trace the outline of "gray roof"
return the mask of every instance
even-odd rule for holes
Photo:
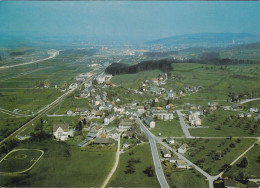
[[[101,138],[96,138],[94,141],[95,144],[113,144],[114,143],[113,139],[109,138],[105,138],[99,137]]]
[[[69,125],[67,124],[54,124],[53,127],[53,131],[56,131],[60,126],[64,131],[68,131],[69,127]]]

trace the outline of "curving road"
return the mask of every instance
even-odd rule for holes
[[[153,160],[157,177],[158,180],[161,187],[164,188],[169,188],[169,186],[164,175],[163,170],[161,164],[161,163],[157,149],[156,144],[154,137],[141,121],[139,118],[136,118],[136,121],[139,123],[140,127],[146,135],[148,137],[152,153]]]
[[[14,65],[4,66],[0,67],[0,71],[1,70],[14,67],[25,65],[31,64],[47,60],[51,59],[55,57],[59,54],[59,51],[55,51],[49,54],[51,54],[49,57],[42,59],[28,62]]]

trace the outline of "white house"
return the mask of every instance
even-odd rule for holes
[[[162,149],[162,154],[164,158],[170,158],[171,156],[171,152],[170,154],[169,150],[165,149]]]
[[[248,110],[252,113],[258,113],[259,112],[258,108],[254,107],[253,107]]]
[[[173,119],[173,113],[169,113],[168,111],[164,110],[155,110],[151,113],[153,113],[153,117],[156,116],[163,120],[168,120]]]
[[[166,141],[165,139],[166,143],[170,144],[174,144],[175,142],[173,138],[168,138],[170,137],[166,138]]]
[[[68,110],[67,113],[67,115],[72,115],[74,113],[70,110]]]
[[[151,128],[155,128],[155,121],[150,117],[145,117],[144,120],[147,125]]]
[[[188,145],[186,144],[181,145],[178,149],[177,152],[183,154],[187,151]]]
[[[105,125],[109,125],[109,123],[111,123],[115,118],[115,116],[111,114],[109,115],[108,116],[104,118],[104,123]]]
[[[58,140],[63,141],[67,140],[70,135],[72,138],[73,134],[73,130],[69,130],[69,125],[67,124],[54,124],[53,127],[53,133],[54,137]]]

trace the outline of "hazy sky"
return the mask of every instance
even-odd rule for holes
[[[260,34],[260,6],[259,2],[210,2],[206,1],[194,2],[135,2],[116,1],[110,2],[107,1],[89,2],[6,2],[0,1],[0,36],[8,34],[10,35],[33,36],[71,36],[98,37],[102,38],[140,40],[140,39],[147,40],[183,34],[205,32],[247,32],[255,34]]]

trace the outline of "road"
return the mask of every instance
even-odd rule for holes
[[[7,137],[1,141],[0,140],[0,145],[2,144],[13,137],[16,136],[22,132],[43,116],[49,111],[61,103],[66,97],[77,89],[81,87],[84,83],[89,81],[93,79],[96,75],[94,74],[86,80],[82,84],[77,87],[73,88],[65,93],[61,96],[59,97],[54,101],[39,111],[37,115],[30,120],[30,121],[26,123],[22,126]]]
[[[14,67],[26,65],[35,63],[48,60],[53,58],[57,56],[59,53],[59,51],[54,51],[49,57],[42,59],[28,62],[14,65],[5,66],[1,66],[0,69],[1,70]]]
[[[164,175],[159,156],[154,137],[150,131],[145,127],[139,118],[136,118],[136,121],[139,123],[140,127],[146,135],[148,137],[151,149],[154,165],[157,177],[158,180],[161,187],[164,188],[169,188],[169,186]]]
[[[116,170],[119,162],[120,152],[120,139],[121,135],[119,135],[118,138],[118,143],[116,156],[116,160],[114,165],[112,169],[107,177],[105,181],[101,187],[101,188],[105,188],[107,184]]]
[[[188,128],[185,123],[181,112],[180,110],[176,110],[177,114],[179,118],[182,129],[185,135],[185,137],[189,138],[193,138],[192,137],[189,132]]]
[[[244,101],[240,102],[240,104],[248,103],[249,102],[257,100],[260,100],[260,98],[256,98],[252,99],[247,99]]]

